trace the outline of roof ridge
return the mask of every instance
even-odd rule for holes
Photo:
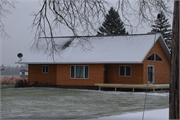
[[[145,35],[150,35],[161,34],[159,33],[150,33],[146,34],[135,34],[121,35],[110,35],[102,36],[104,35],[100,36],[63,36],[49,37],[38,37],[41,38],[75,38],[88,37],[111,37],[124,36],[132,36]]]

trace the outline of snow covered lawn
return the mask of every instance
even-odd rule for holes
[[[169,120],[169,108],[165,108],[167,109],[161,109],[155,110],[145,111],[144,116],[144,120]],[[137,112],[133,113],[129,113],[121,115],[111,116],[107,117],[103,117],[90,119],[88,120],[142,120],[143,112]]]
[[[138,116],[137,119],[142,118],[142,112],[144,104],[145,92],[134,92],[136,93],[128,92],[101,91],[91,90],[66,89],[56,88],[43,88],[39,87],[21,88],[14,88],[11,86],[1,86],[1,118],[19,118],[23,119],[27,118],[32,119],[38,118],[61,119],[65,118],[72,119],[92,119],[104,120],[105,118],[115,120],[119,117],[123,119],[129,116]],[[166,93],[148,93],[146,105],[145,119],[150,114],[146,114],[152,112],[148,110],[156,111],[158,109],[163,109],[166,113],[162,113],[163,117],[167,116],[167,109],[169,106],[169,93],[165,92]]]

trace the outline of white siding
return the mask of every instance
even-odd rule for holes
[[[28,75],[28,72],[25,72],[25,75]]]

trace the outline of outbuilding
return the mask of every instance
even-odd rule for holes
[[[21,69],[23,70],[19,70],[20,76],[20,77],[25,79],[26,78],[27,80],[28,76],[28,70],[26,69]]]
[[[51,40],[51,38],[40,38],[40,45],[41,45],[37,51],[28,50],[27,52],[23,54],[22,60],[17,63],[22,64],[28,64],[28,82],[32,83],[36,81],[40,83],[45,83],[54,84],[60,86],[93,86],[97,83],[116,84],[148,84],[146,83],[155,84],[169,84],[170,74],[170,52],[161,35],[162,34],[137,34],[133,35],[111,36],[96,36],[60,37],[54,37],[55,46],[58,51],[58,53],[52,55],[51,47],[50,44],[46,50],[47,45],[45,41]]]

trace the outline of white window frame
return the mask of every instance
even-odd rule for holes
[[[71,65],[70,68],[70,78],[73,79],[89,79],[89,65]],[[84,75],[83,73],[83,78],[76,78],[76,66],[83,66],[83,71]],[[88,78],[85,78],[85,66],[88,66]],[[74,77],[71,77],[71,66],[74,66]]]
[[[42,65],[42,73],[49,73],[49,66],[48,65]],[[45,72],[43,72],[43,67],[45,66]],[[46,70],[46,66],[48,67],[48,69]],[[46,72],[47,71],[47,72]]]
[[[132,66],[130,65],[119,65],[119,76],[122,77],[131,77],[132,75]],[[123,76],[120,75],[120,68],[121,66],[125,66],[125,75]],[[130,66],[130,76],[127,76],[126,73],[126,66]]]

